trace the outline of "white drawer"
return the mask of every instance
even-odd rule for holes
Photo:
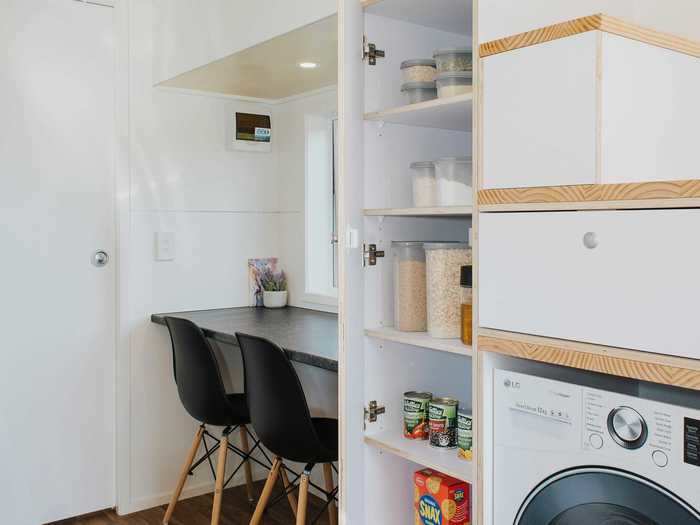
[[[637,211],[547,212],[543,213],[482,213],[480,217],[479,264],[479,318],[481,326],[491,328],[700,359],[700,210],[641,210]],[[594,235],[597,246],[590,248],[585,245],[584,237],[589,231]]]

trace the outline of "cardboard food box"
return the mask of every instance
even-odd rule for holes
[[[415,525],[471,525],[471,508],[470,485],[465,482],[431,469],[424,469],[414,473],[414,495]]]

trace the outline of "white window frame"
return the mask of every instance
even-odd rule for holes
[[[332,239],[333,226],[337,227],[337,219],[331,226],[331,230],[323,239],[319,239],[319,232],[311,228],[319,212],[316,205],[312,201],[313,186],[319,174],[314,172],[314,163],[311,158],[316,155],[311,151],[309,138],[312,132],[319,130],[319,121],[326,121],[328,129],[331,147],[328,152],[329,158],[328,182],[331,190],[333,189],[332,181],[334,165],[337,173],[337,137],[335,137],[335,148],[333,148],[334,121],[338,121],[335,113],[331,114],[306,114],[305,119],[305,186],[304,190],[305,198],[305,263],[305,276],[303,302],[326,307],[331,310],[336,309],[338,301],[337,272],[335,286],[331,283],[326,289],[313,284],[318,268],[314,267],[313,262],[318,256],[318,250],[325,246],[329,247],[327,255],[330,259],[330,265],[334,264],[333,250],[335,245],[335,255],[337,259],[337,242],[333,244]],[[330,196],[331,213],[335,212],[333,201],[333,196]],[[330,268],[331,276],[334,269]]]

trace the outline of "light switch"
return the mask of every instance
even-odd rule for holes
[[[174,232],[156,232],[155,237],[155,260],[160,261],[171,261],[175,259],[175,236]]]

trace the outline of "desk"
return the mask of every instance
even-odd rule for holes
[[[238,345],[235,333],[240,332],[269,339],[284,348],[291,360],[297,362],[334,372],[338,372],[338,319],[336,314],[294,307],[276,309],[242,307],[232,308],[171,313],[154,314],[150,317],[152,322],[164,325],[166,316],[188,319],[200,327],[207,337],[223,343]]]

